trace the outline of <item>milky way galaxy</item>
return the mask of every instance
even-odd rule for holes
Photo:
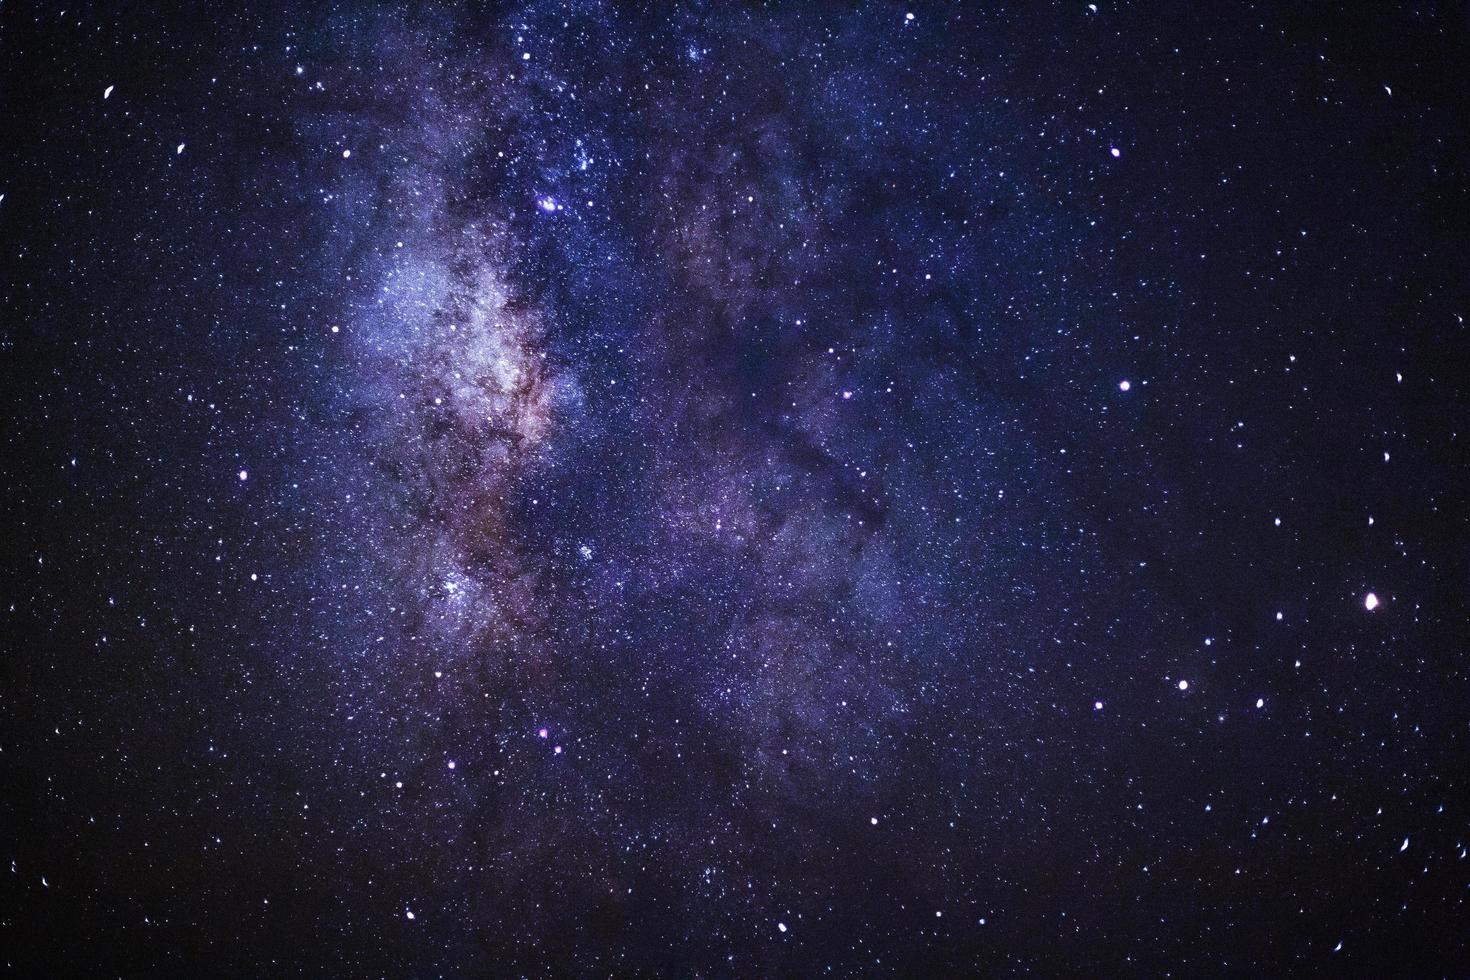
[[[1176,9],[1090,5],[529,2],[44,9],[0,4],[0,353],[6,556],[0,730],[5,857],[0,963],[22,976],[1111,976],[1458,975],[1470,968],[1466,464],[1470,24],[1462,5]]]

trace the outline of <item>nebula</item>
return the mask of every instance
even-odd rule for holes
[[[1465,23],[1450,9],[1154,9],[1153,5],[623,4],[524,2],[0,11],[0,233],[8,624],[0,686],[0,823],[8,828],[0,961],[18,975],[598,976],[1463,975],[1466,967],[1466,726],[1463,316],[1466,310]]]

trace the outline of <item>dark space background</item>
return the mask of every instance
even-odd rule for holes
[[[56,4],[0,2],[0,584],[0,962],[15,976],[1465,975],[1470,972],[1469,436],[1470,26],[1466,3],[1370,4],[613,4]]]

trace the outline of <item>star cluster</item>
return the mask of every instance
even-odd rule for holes
[[[675,976],[1448,974],[1470,967],[1466,467],[1470,113],[1463,90],[1470,24],[1455,5],[1174,9],[1113,5],[528,3],[0,10],[0,225],[6,539],[0,762],[6,774],[0,961],[21,975]]]

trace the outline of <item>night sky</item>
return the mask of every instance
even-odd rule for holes
[[[699,3],[648,10],[618,3],[193,5],[31,3],[0,1],[0,845],[0,962],[14,975],[178,976],[1467,976],[1470,953],[1470,13],[1466,4]]]

